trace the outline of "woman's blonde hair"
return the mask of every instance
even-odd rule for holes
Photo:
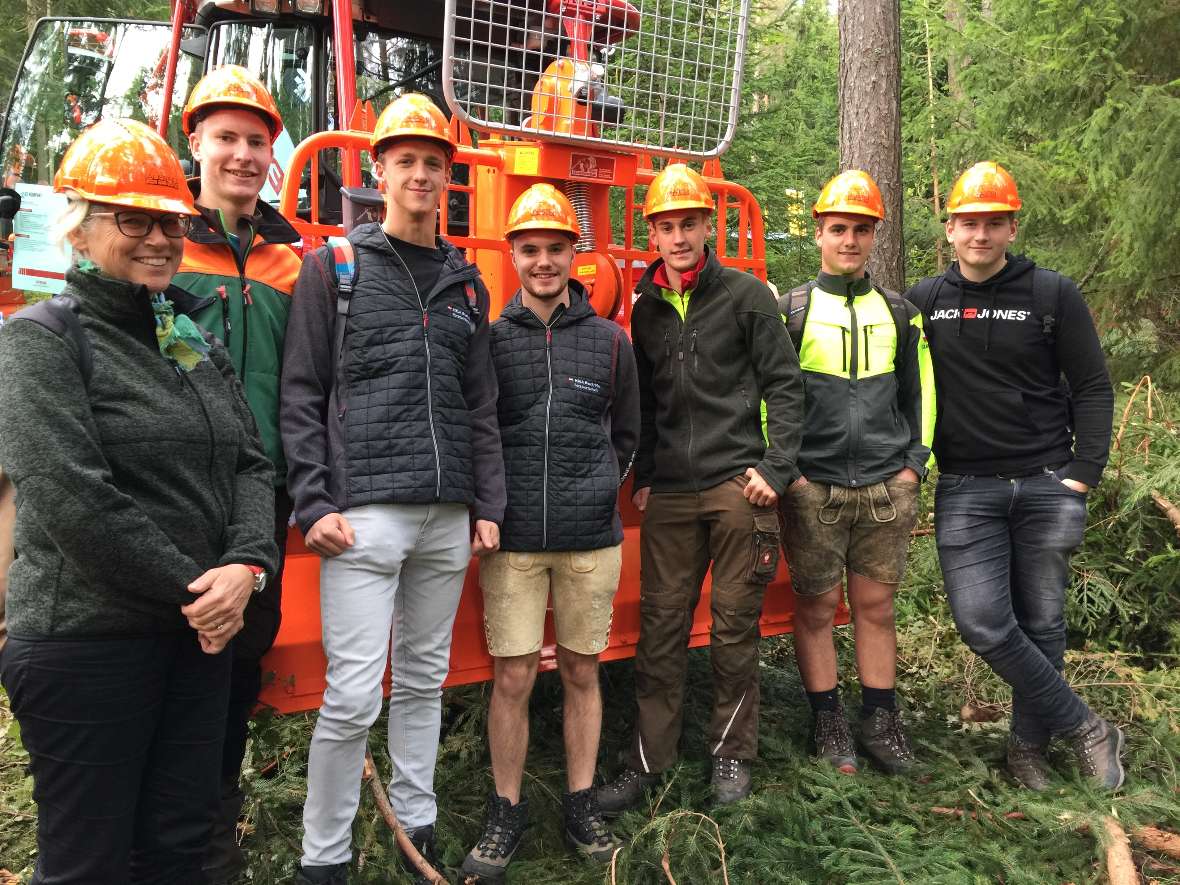
[[[87,218],[91,208],[91,202],[74,191],[68,191],[66,195],[67,199],[67,207],[54,224],[51,230],[51,238],[55,245],[64,252],[70,234],[82,226]]]

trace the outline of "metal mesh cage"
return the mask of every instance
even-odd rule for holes
[[[736,127],[750,0],[573,0],[446,0],[443,86],[450,109],[471,127],[511,135],[639,149],[662,155],[701,158],[719,155],[728,148]]]

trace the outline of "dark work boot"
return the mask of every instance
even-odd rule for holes
[[[711,783],[714,801],[718,804],[730,804],[748,796],[752,789],[751,763],[747,760],[718,756],[713,756]]]
[[[660,776],[656,774],[650,774],[626,767],[613,781],[598,788],[597,795],[600,808],[604,815],[616,815],[638,804],[648,788],[659,782]]]
[[[565,828],[565,838],[568,845],[582,855],[600,863],[609,863],[619,844],[606,825],[595,788],[589,788],[563,795],[563,809]]]
[[[237,824],[244,801],[244,797],[236,780],[228,783],[223,782],[220,802],[210,835],[209,843],[201,866],[209,885],[231,885],[247,867],[247,860],[237,841]]]
[[[1117,790],[1124,783],[1125,771],[1120,759],[1125,741],[1122,731],[1097,715],[1093,711],[1089,711],[1083,723],[1064,736],[1071,746],[1076,756],[1080,771],[1096,785],[1111,790]]]
[[[293,885],[349,885],[348,864],[337,864],[328,866],[301,866],[293,881]]]
[[[900,713],[875,706],[870,715],[861,719],[859,741],[861,748],[873,763],[886,773],[893,775],[907,774],[913,769],[916,760],[904,731]]]
[[[437,855],[434,834],[434,824],[428,824],[416,828],[406,829],[405,833],[409,840],[428,863],[440,874],[445,874]],[[429,881],[418,869],[405,853],[399,849],[403,865],[412,877],[413,885],[429,885]]]
[[[528,804],[524,798],[514,805],[507,799],[493,792],[488,801],[484,832],[477,843],[464,860],[461,871],[466,877],[474,876],[479,883],[500,883],[504,881],[505,872],[520,842],[527,824]]]
[[[816,712],[813,721],[812,739],[816,756],[831,765],[842,773],[851,775],[857,773],[857,761],[853,738],[843,708],[835,710],[821,710]]]
[[[1046,756],[1047,747],[1022,738],[1013,732],[1009,736],[1007,748],[1007,760],[1006,767],[1010,775],[1020,784],[1028,789],[1039,792],[1046,790],[1050,787],[1052,771]]]

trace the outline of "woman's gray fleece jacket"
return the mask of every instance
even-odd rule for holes
[[[272,473],[226,351],[216,343],[210,358],[184,374],[159,353],[149,292],[144,287],[72,269],[65,290],[81,304],[81,324],[93,350],[93,372],[87,387],[79,370],[75,343],[16,314],[0,333],[0,460],[17,489],[16,560],[10,570],[7,608],[10,634],[20,638],[113,637],[188,629],[179,608],[197,599],[186,586],[210,567],[234,563],[251,564],[275,571]]]

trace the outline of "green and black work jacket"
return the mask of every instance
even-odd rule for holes
[[[875,289],[867,277],[852,279],[820,272],[811,294],[798,354],[804,382],[805,412],[803,439],[797,463],[808,480],[855,488],[883,481],[908,466],[924,477],[932,443],[935,413],[933,371],[920,312],[906,301],[908,335],[899,345],[896,322],[886,298]]]
[[[280,371],[291,298],[301,266],[301,257],[292,247],[301,237],[275,209],[259,199],[254,216],[242,219],[236,230],[228,231],[220,214],[198,206],[200,210],[186,238],[184,256],[173,284],[194,296],[177,302],[175,307],[225,343],[257,423],[266,454],[274,466],[276,485],[285,484],[286,465],[278,427]],[[189,183],[199,204],[199,180]]]

